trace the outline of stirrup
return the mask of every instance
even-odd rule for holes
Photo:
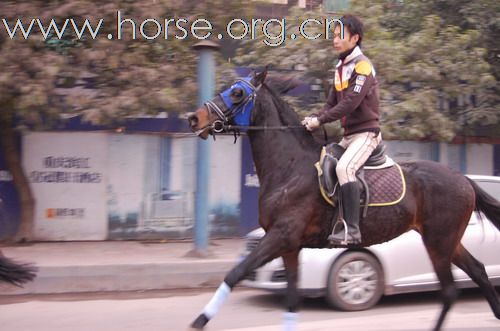
[[[348,238],[348,229],[347,222],[342,218],[340,218],[340,219],[335,222],[337,223],[335,223],[331,233],[328,237],[328,240],[337,244],[343,245],[347,245],[348,243],[347,236]],[[335,231],[335,230],[339,224],[342,224],[344,228],[344,239],[339,242],[336,238],[334,238],[336,232]]]

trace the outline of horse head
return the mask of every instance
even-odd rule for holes
[[[264,82],[267,75],[267,66],[265,70],[251,77],[247,77],[236,80],[229,88],[218,94],[215,98],[206,102],[191,115],[188,118],[190,129],[203,139],[207,139],[210,134],[223,132],[225,126],[230,124],[234,125],[247,126],[251,124],[252,120],[252,113],[255,103],[257,92]]]

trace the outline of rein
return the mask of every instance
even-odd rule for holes
[[[235,125],[225,124],[222,120],[218,120],[213,122],[210,126],[214,140],[216,139],[216,133],[232,132],[234,136],[234,143],[236,143],[238,138],[241,134],[240,130],[255,131],[281,131],[288,130],[305,129],[305,127],[301,125],[294,125],[272,126],[257,126]]]
[[[285,130],[304,129],[306,128],[302,125],[294,125],[272,126],[249,126],[222,124],[224,123],[216,123],[217,121],[212,124],[212,129],[217,133],[219,133],[224,131],[245,130],[260,131]],[[214,124],[217,124],[217,130],[223,130],[221,131],[216,131],[216,129]]]

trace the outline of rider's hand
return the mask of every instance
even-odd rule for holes
[[[321,123],[319,122],[318,118],[314,116],[315,117],[305,117],[303,121],[302,120],[302,125],[304,125],[308,131],[312,131],[320,127]]]
[[[306,125],[311,118],[312,117],[308,116],[304,118],[301,123],[302,125],[306,126]]]

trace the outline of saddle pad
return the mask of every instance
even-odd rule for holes
[[[388,168],[374,170],[365,168],[364,173],[364,177],[369,189],[369,197],[368,206],[388,206],[397,204],[402,200],[406,192],[406,185],[403,173],[399,165],[396,164]]]

